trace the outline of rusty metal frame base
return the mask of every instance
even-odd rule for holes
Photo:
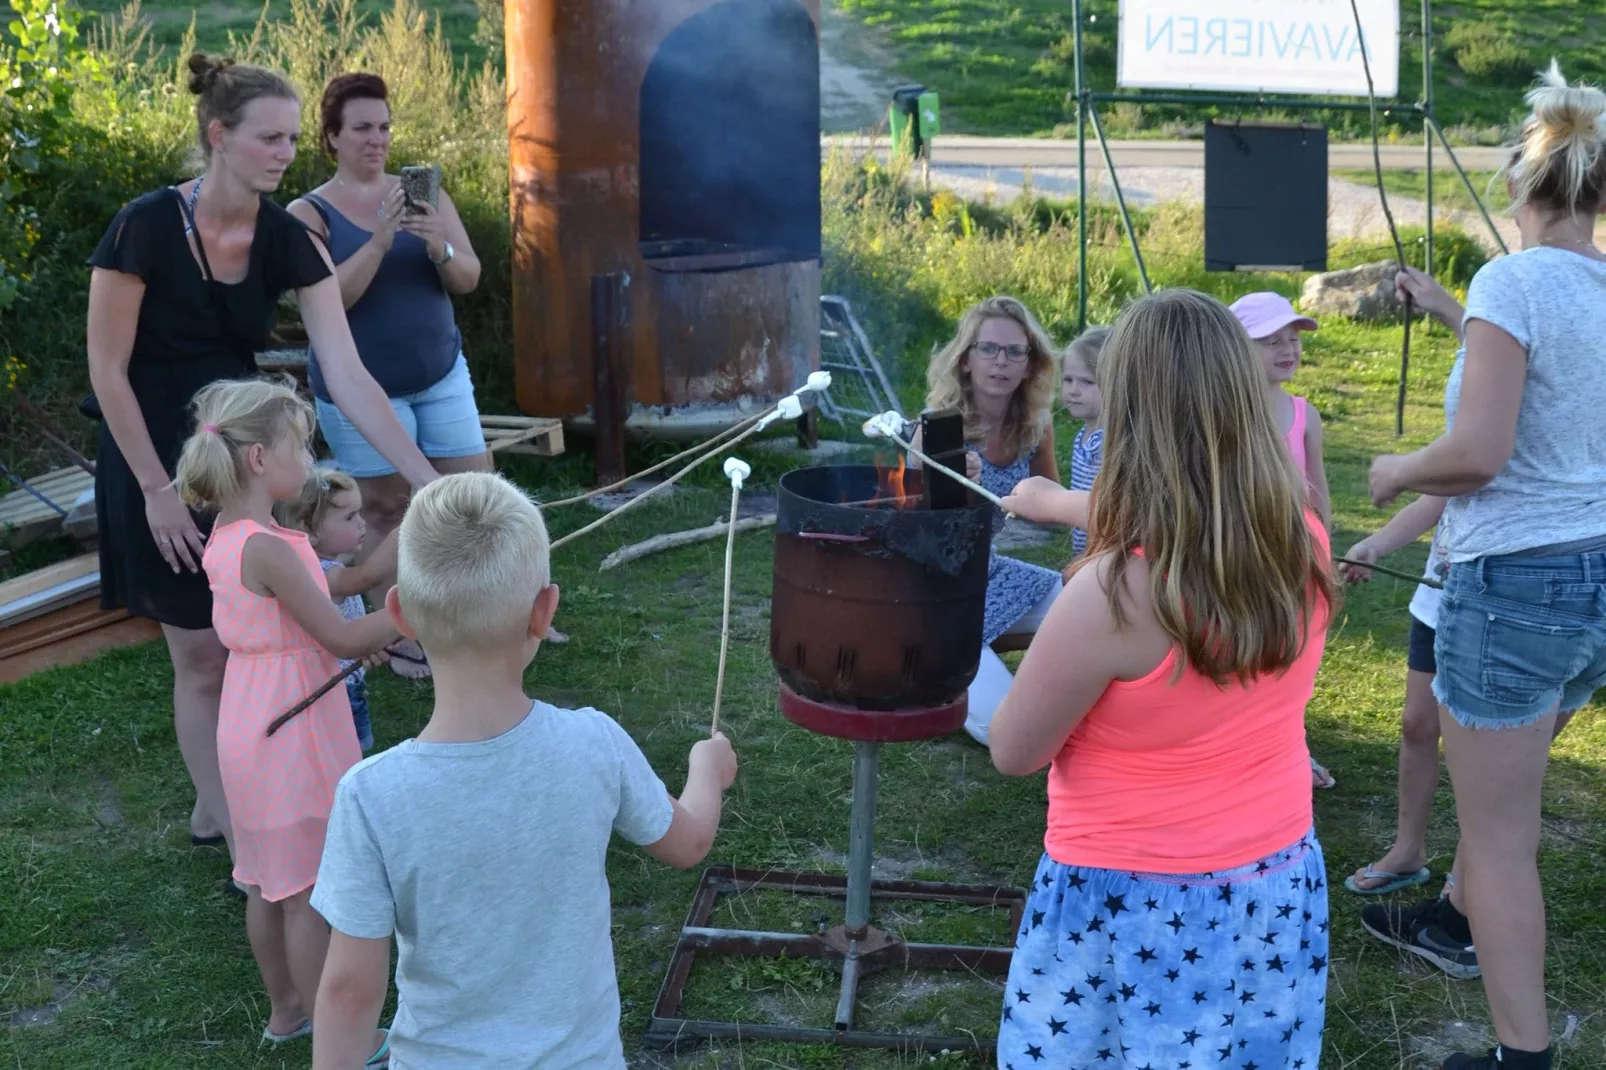
[[[939,1050],[993,1052],[994,1040],[972,1036],[932,1036],[853,1029],[853,1009],[859,980],[869,973],[887,968],[960,970],[1006,977],[1013,949],[1005,948],[908,943],[871,926],[854,933],[841,925],[818,935],[709,928],[720,895],[762,890],[847,898],[850,878],[792,871],[740,869],[721,864],[703,872],[645,1033],[646,1043],[658,1049],[677,1050],[711,1038],[833,1044],[850,1047],[896,1049],[909,1054]],[[683,1018],[679,1011],[697,952],[722,955],[803,957],[840,963],[843,979],[834,1028],[813,1028]],[[873,880],[868,890],[871,898],[1008,907],[1011,933],[1018,929],[1026,900],[1025,889],[919,881]]]

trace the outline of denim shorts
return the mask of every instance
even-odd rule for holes
[[[398,418],[427,459],[477,456],[487,450],[474,395],[473,385],[466,360],[461,353],[446,376],[421,392],[388,399]],[[395,468],[363,438],[355,426],[330,402],[316,398],[317,416],[323,435],[341,469],[356,478],[375,478],[395,474]]]
[[[1513,555],[1485,558],[1452,565],[1439,611],[1435,648],[1438,670],[1433,684],[1435,696],[1461,726],[1474,729],[1519,728],[1553,713],[1581,709],[1606,682],[1606,551],[1551,556]]]

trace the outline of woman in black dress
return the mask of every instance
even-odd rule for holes
[[[190,403],[197,390],[213,381],[256,375],[254,354],[265,347],[279,295],[294,289],[308,334],[319,353],[329,391],[366,437],[416,488],[436,474],[397,419],[384,394],[357,357],[330,260],[300,222],[268,198],[294,157],[300,130],[300,103],[292,83],[276,72],[197,54],[189,60],[204,174],[192,182],[153,191],[128,204],[115,219],[93,256],[87,331],[88,367],[101,415],[96,487],[103,606],[158,621],[162,626],[174,668],[174,709],[177,738],[197,794],[190,829],[195,842],[229,841],[230,827],[217,762],[216,728],[226,653],[211,626],[211,593],[200,561],[210,521],[190,514],[171,482],[182,442],[191,429]]]

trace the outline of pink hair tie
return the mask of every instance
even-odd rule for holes
[[[207,424],[203,426],[203,430],[215,434],[219,433],[217,425],[211,424]]]

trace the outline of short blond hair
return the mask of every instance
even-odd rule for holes
[[[184,444],[177,466],[175,483],[184,501],[198,510],[216,510],[240,496],[245,487],[244,453],[252,444],[272,448],[290,433],[309,443],[316,423],[313,407],[296,390],[292,379],[284,377],[216,381],[199,390],[191,403],[196,427]]]
[[[425,650],[462,650],[506,645],[524,638],[537,596],[550,582],[549,539],[540,510],[525,493],[497,474],[478,472],[443,476],[426,487],[410,503],[399,531],[397,591],[403,613]]]
[[[347,492],[360,494],[360,489],[355,479],[346,472],[328,465],[321,465],[313,468],[298,497],[275,505],[275,519],[283,526],[311,534],[315,532],[331,510],[335,499],[339,494]]]

